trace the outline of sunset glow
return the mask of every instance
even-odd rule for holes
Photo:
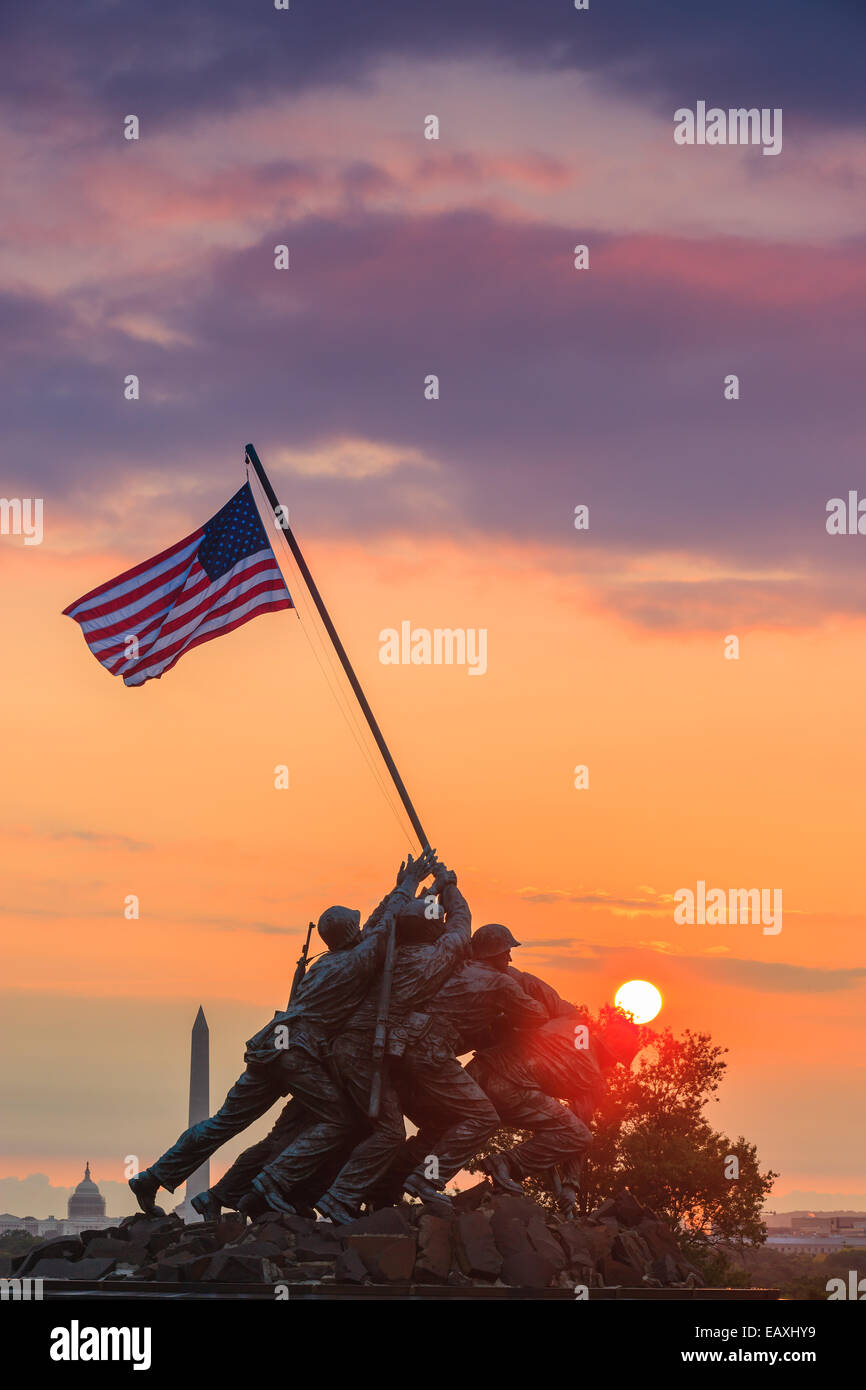
[[[620,986],[615,996],[615,1004],[632,1015],[635,1021],[640,1024],[647,1023],[657,1016],[662,1006],[662,995],[655,986],[644,980],[631,980]]]

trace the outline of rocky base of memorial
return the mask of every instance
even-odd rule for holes
[[[55,1239],[33,1249],[19,1261],[15,1276],[50,1279],[216,1283],[384,1285],[496,1285],[527,1288],[620,1287],[696,1287],[701,1281],[697,1270],[685,1259],[668,1227],[625,1189],[584,1220],[564,1220],[528,1198],[496,1194],[485,1181],[458,1196],[453,1216],[446,1218],[412,1202],[377,1211],[341,1228],[299,1216],[269,1213],[246,1225],[238,1216],[187,1226],[176,1216],[133,1216],[109,1231],[84,1232],[80,1237]]]

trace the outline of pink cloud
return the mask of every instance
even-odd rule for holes
[[[664,281],[713,295],[737,298],[746,303],[759,302],[781,308],[809,306],[835,299],[861,298],[866,287],[866,255],[862,246],[830,249],[806,245],[774,244],[733,238],[695,239],[656,235],[612,238],[599,253],[598,268],[623,280]]]

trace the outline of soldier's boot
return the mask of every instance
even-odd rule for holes
[[[450,1198],[420,1174],[416,1172],[409,1175],[405,1180],[403,1186],[403,1191],[420,1199],[444,1215],[453,1215],[453,1204]]]
[[[295,1215],[297,1211],[296,1207],[289,1203],[275,1182],[262,1172],[253,1181],[252,1186],[260,1196],[264,1198],[267,1207],[277,1211]]]
[[[398,1174],[389,1172],[381,1181],[377,1183],[365,1194],[364,1201],[368,1211],[381,1209],[386,1207],[400,1205],[403,1195],[403,1178]]]
[[[194,1196],[191,1200],[191,1207],[206,1221],[219,1221],[221,1213],[222,1204],[217,1196],[215,1196],[213,1190],[209,1189]]]
[[[164,1215],[162,1209],[156,1207],[155,1196],[161,1185],[147,1168],[127,1181],[136,1199],[141,1210],[147,1215]]]
[[[251,1220],[269,1210],[267,1200],[257,1192],[249,1192],[239,1199],[237,1209],[241,1215]]]
[[[523,1185],[512,1177],[506,1157],[500,1153],[492,1153],[481,1160],[480,1168],[490,1176],[496,1189],[516,1195],[525,1196]]]
[[[329,1193],[325,1194],[316,1200],[315,1207],[324,1218],[331,1220],[335,1225],[344,1225],[357,1219],[359,1213],[352,1210],[344,1203]]]

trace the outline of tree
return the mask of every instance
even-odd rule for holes
[[[8,1229],[0,1233],[0,1253],[10,1255],[18,1255],[27,1253],[33,1247],[41,1243],[43,1238],[33,1235],[22,1229]]]
[[[689,1031],[676,1038],[669,1028],[659,1032],[647,1027],[641,1029],[643,1047],[631,1069],[619,1065],[609,1075],[607,1089],[592,1120],[593,1143],[585,1159],[579,1198],[580,1214],[587,1215],[606,1198],[627,1185],[636,1197],[670,1225],[693,1262],[716,1284],[724,1276],[737,1277],[728,1265],[728,1254],[762,1244],[767,1233],[760,1214],[777,1173],[761,1172],[756,1148],[741,1135],[734,1141],[712,1128],[703,1111],[716,1095],[725,1073],[724,1049],[713,1044],[709,1034]],[[526,1182],[526,1189],[548,1206],[556,1203],[548,1177]],[[507,1149],[521,1136],[512,1131],[498,1131],[488,1149]]]
[[[846,1247],[824,1255],[795,1254],[766,1246],[743,1251],[742,1268],[752,1287],[780,1288],[782,1298],[802,1300],[826,1301],[828,1296],[827,1282],[832,1278],[842,1278],[847,1288],[852,1269],[857,1281],[866,1277],[866,1248]]]

